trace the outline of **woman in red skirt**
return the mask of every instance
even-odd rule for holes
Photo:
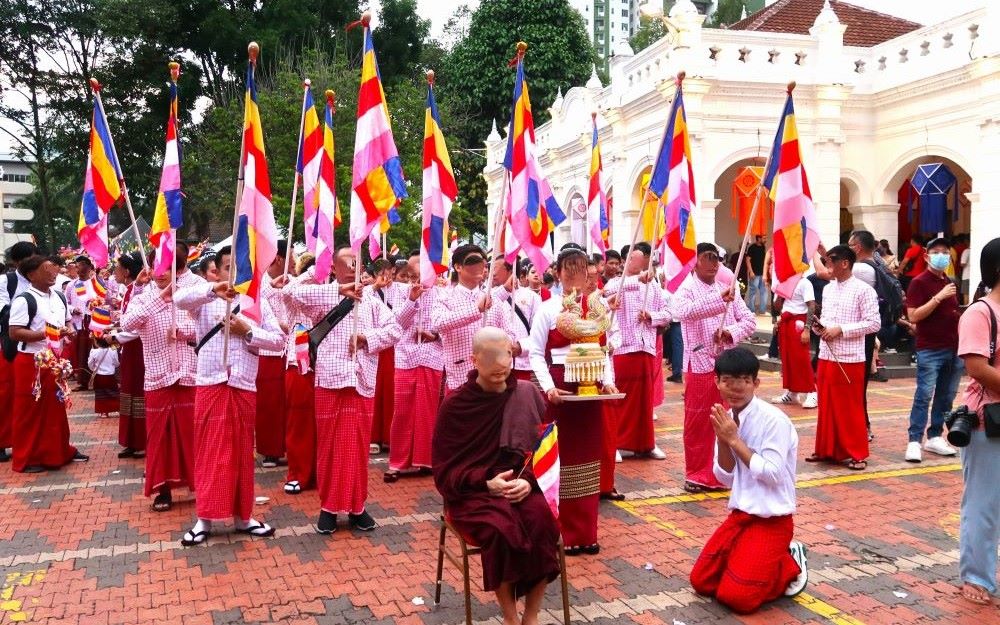
[[[554,297],[543,303],[536,314],[530,337],[532,369],[548,401],[547,419],[556,421],[559,428],[560,474],[560,524],[567,555],[597,554],[600,548],[597,540],[600,470],[604,425],[602,407],[599,401],[565,403],[563,397],[577,393],[577,384],[564,381],[564,365],[571,341],[556,326],[557,319],[563,311],[563,297]],[[564,294],[583,293],[587,282],[588,256],[579,246],[568,244],[560,253],[557,260],[557,270]],[[617,393],[611,379],[611,367],[606,364],[603,393]],[[587,305],[585,299],[581,304],[585,315]]]

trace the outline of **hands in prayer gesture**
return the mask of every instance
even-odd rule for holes
[[[522,478],[514,478],[514,472],[509,470],[499,474],[492,479],[487,481],[487,486],[491,495],[504,497],[513,503],[517,503],[521,501],[531,493],[531,486],[529,482]]]

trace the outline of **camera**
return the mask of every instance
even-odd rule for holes
[[[978,415],[974,412],[970,412],[967,406],[963,405],[950,412],[945,417],[945,422],[948,428],[947,440],[952,445],[956,447],[965,447],[969,445],[971,434],[979,425],[979,420]]]

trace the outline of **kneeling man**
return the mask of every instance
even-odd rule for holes
[[[512,371],[513,358],[511,341],[505,331],[493,327],[483,327],[473,337],[472,369],[465,383],[448,396],[440,407],[432,445],[432,461],[435,483],[444,500],[447,516],[454,527],[470,542],[481,547],[485,590],[495,592],[503,614],[503,625],[535,625],[546,585],[558,575],[557,546],[560,531],[524,457],[536,447],[545,404],[540,392],[530,383],[518,381]],[[516,599],[526,594],[523,619],[518,621]]]
[[[792,540],[796,500],[795,479],[798,438],[792,423],[781,410],[754,396],[759,384],[759,361],[751,351],[740,347],[727,350],[718,356],[715,366],[716,383],[722,397],[732,408],[727,412],[719,403],[712,406],[710,417],[717,439],[713,471],[718,480],[731,489],[729,503],[730,515],[710,538],[694,566],[690,578],[694,590],[700,594],[714,597],[737,613],[753,613],[764,603],[782,596],[794,596],[803,590],[807,581],[805,546]]]

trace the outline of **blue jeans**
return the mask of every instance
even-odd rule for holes
[[[683,339],[680,322],[671,322],[667,332],[664,335],[664,354],[671,364],[672,372],[672,376],[680,377],[683,372]]]
[[[964,372],[964,364],[953,349],[926,349],[916,351],[917,365],[917,386],[910,414],[908,434],[910,442],[920,442],[926,429],[928,438],[942,436],[945,414],[951,410],[960,380]],[[931,426],[927,429],[928,411],[929,405]]]
[[[763,276],[759,275],[749,279],[746,304],[751,311],[755,311],[759,314],[763,314],[767,312],[767,308],[769,301],[768,292],[763,280]]]
[[[970,444],[961,450],[964,486],[961,504],[959,573],[962,581],[979,585],[992,593],[996,593],[997,559],[997,546],[1000,539],[1000,491],[997,487],[997,476],[1000,472],[1000,438],[987,438],[983,430],[977,430],[972,433]]]

